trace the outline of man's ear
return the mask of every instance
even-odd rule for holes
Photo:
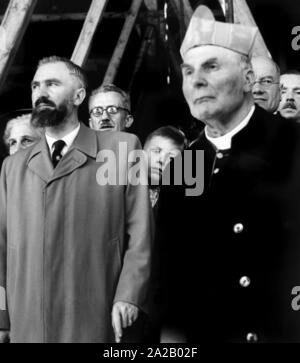
[[[74,104],[75,106],[79,106],[84,100],[86,96],[86,92],[85,88],[79,88],[75,90],[74,95]]]
[[[89,127],[92,128],[94,127],[92,127],[93,125],[90,117],[89,119]]]
[[[125,123],[125,127],[128,128],[131,126],[134,120],[134,117],[131,115],[127,115],[126,118]]]
[[[253,87],[253,84],[255,80],[255,78],[253,70],[251,68],[247,68],[244,70],[244,74],[245,82],[244,89],[246,93],[251,92]]]

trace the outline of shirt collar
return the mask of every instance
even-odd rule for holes
[[[63,140],[66,144],[66,145],[62,151],[62,154],[65,154],[69,149],[76,137],[77,136],[80,129],[80,123],[78,123],[78,126],[73,130],[62,138],[60,139],[54,138],[46,134],[45,135],[48,146],[51,153],[52,153],[53,149],[53,144],[58,140]]]
[[[221,150],[230,149],[231,145],[232,137],[235,135],[247,125],[254,112],[255,108],[254,104],[250,110],[246,117],[233,129],[229,132],[222,136],[213,138],[213,137],[208,136],[207,131],[207,125],[204,130],[206,138],[218,149],[216,150]]]

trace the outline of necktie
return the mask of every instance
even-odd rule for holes
[[[55,142],[54,141],[53,147],[54,145],[54,150],[52,154],[52,159],[53,167],[55,168],[62,157],[62,153],[61,155],[62,150],[66,144],[63,140],[59,140]]]

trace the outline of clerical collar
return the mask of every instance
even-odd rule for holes
[[[76,137],[79,131],[80,127],[80,122],[77,127],[69,133],[59,140],[63,140],[64,141],[66,145],[63,149],[62,151],[62,155],[64,155],[69,149]],[[53,145],[58,139],[52,137],[46,134],[45,135],[46,139],[49,149],[52,155],[53,149]]]
[[[247,125],[254,112],[255,108],[254,104],[250,110],[246,117],[233,129],[229,132],[219,137],[215,137],[215,138],[208,136],[207,131],[207,125],[204,130],[206,138],[218,149],[216,150],[221,150],[230,149],[231,145],[232,137],[235,135]]]

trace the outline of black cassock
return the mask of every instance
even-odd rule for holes
[[[189,342],[245,342],[250,341],[271,342],[300,341],[300,311],[293,309],[293,288],[300,285],[300,166],[299,125],[269,114],[257,107],[247,126],[234,136],[230,150],[216,151],[203,132],[192,146],[191,150],[204,150],[204,192],[199,196],[185,196],[185,186],[163,186],[160,197],[160,208],[157,221],[156,256],[160,262],[160,289],[164,323],[178,326],[185,331]]]

